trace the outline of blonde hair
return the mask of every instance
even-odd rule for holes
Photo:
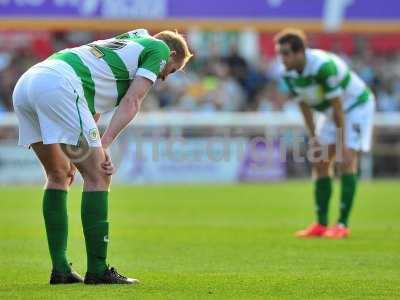
[[[193,55],[190,51],[186,41],[184,37],[179,33],[176,31],[165,30],[158,33],[154,35],[155,38],[164,41],[170,49],[171,51],[175,51],[177,60],[182,62],[180,69],[183,69],[187,63]]]

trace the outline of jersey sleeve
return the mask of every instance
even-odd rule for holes
[[[157,77],[164,68],[168,60],[170,54],[170,50],[166,44],[162,40],[152,39],[145,47],[140,55],[139,60],[138,68],[136,74],[136,75],[144,77],[154,82],[156,81]]]
[[[115,37],[117,39],[127,39],[132,37],[143,36],[149,35],[148,31],[145,29],[137,29],[124,33],[123,33]]]
[[[316,78],[318,83],[321,85],[325,95],[325,99],[331,99],[336,98],[341,96],[343,92],[341,85],[341,81],[338,75],[338,71],[336,66],[333,61],[328,61],[322,65],[318,71]]]

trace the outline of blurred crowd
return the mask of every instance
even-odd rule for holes
[[[199,55],[194,48],[195,57],[189,64],[185,70],[172,75],[164,82],[158,82],[144,103],[143,110],[148,111],[164,110],[205,112],[226,111],[284,111],[290,113],[297,113],[297,107],[288,97],[286,86],[278,76],[280,67],[275,57],[261,58],[256,61],[247,60],[239,54],[237,45],[232,43],[227,54],[221,56],[217,46],[213,45],[208,53]],[[329,49],[341,55],[373,90],[377,99],[377,107],[379,111],[400,111],[400,52],[387,55],[375,55],[367,46],[355,50],[352,55],[347,55],[339,49]],[[13,87],[20,76],[27,68],[44,58],[32,51],[30,46],[9,50],[0,50],[0,111],[13,111],[11,98]],[[64,35],[54,36],[51,47],[47,52],[55,51],[90,41],[93,37],[80,34],[72,38]]]

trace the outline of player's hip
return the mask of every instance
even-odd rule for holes
[[[347,124],[358,123],[365,124],[373,122],[375,111],[375,106],[376,106],[374,98],[373,99],[373,95],[369,100],[355,107],[351,110],[344,113],[344,122],[347,127]],[[333,113],[328,114],[320,114],[317,120],[317,128],[328,127],[336,128],[335,122],[334,120]]]
[[[54,90],[66,93],[71,92],[71,87],[66,80],[66,79],[56,72],[50,69],[42,67],[37,66],[33,66],[24,73],[18,81],[15,87],[13,94],[13,98],[14,106],[21,106],[32,105],[35,103],[40,103],[45,97],[41,96],[45,94],[54,91]],[[54,98],[54,103],[56,100]]]
[[[375,97],[371,90],[367,86],[363,89],[358,91],[358,93],[350,95],[345,93],[343,97],[343,109],[346,116],[350,115],[354,113],[365,112],[370,112],[375,110]]]
[[[35,110],[44,108],[54,110],[60,110],[69,107],[75,107],[76,97],[78,96],[84,100],[82,89],[81,87],[72,84],[70,80],[65,76],[57,71],[39,64],[32,67],[25,72],[18,81],[13,93],[13,103],[16,111],[21,109],[26,110]]]
[[[348,147],[355,150],[368,152],[370,148],[372,140],[373,125],[375,106],[375,101],[370,101],[361,105],[350,112],[345,114],[345,127],[341,133],[345,135],[345,142]],[[316,132],[319,142],[324,145],[336,144],[339,139],[340,141],[339,134],[340,134],[333,119],[324,117],[319,118],[317,124]]]

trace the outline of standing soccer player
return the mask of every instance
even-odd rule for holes
[[[328,158],[313,163],[313,170],[315,177],[315,190],[314,194],[317,217],[317,223],[313,224],[307,228],[296,233],[297,237],[324,237],[340,239],[349,236],[348,221],[356,192],[359,152],[370,150],[373,126],[373,118],[375,107],[374,97],[371,91],[359,77],[348,67],[344,61],[334,54],[321,50],[307,48],[306,36],[302,31],[294,29],[285,29],[275,36],[276,51],[280,56],[285,67],[284,79],[294,100],[298,103],[310,136],[310,146],[316,153],[324,147],[328,147]],[[332,189],[332,164],[336,157],[340,157],[341,163],[341,194],[340,215],[336,224],[328,229],[328,210]],[[313,118],[313,111],[318,111],[322,114],[316,125]]]
[[[44,168],[47,179],[43,199],[43,213],[52,265],[50,284],[83,282],[89,284],[134,283],[138,281],[118,274],[116,269],[107,265],[107,248],[109,231],[108,212],[109,188],[114,167],[106,150],[138,112],[143,100],[157,78],[164,80],[169,74],[183,68],[192,55],[183,37],[175,32],[163,31],[151,37],[145,29],[139,29],[105,40],[101,40],[82,46],[61,51],[29,69],[18,81],[13,94],[14,108],[19,121],[19,145],[31,146]],[[67,205],[68,189],[73,179],[77,167],[84,180],[81,208],[81,215],[87,254],[87,272],[84,279],[72,270],[66,255],[68,228]],[[96,124],[100,114],[112,110],[118,106],[101,139]],[[72,146],[78,148],[86,146],[89,150],[85,159],[71,161],[65,150]]]

